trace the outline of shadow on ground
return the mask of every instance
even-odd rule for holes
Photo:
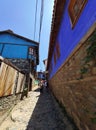
[[[67,125],[69,126],[66,126],[66,122],[65,124],[58,116],[58,113],[57,113],[55,108],[54,105],[51,94],[45,89],[44,89],[43,93],[39,95],[38,101],[32,114],[26,130],[76,130],[72,128],[74,127],[72,126],[71,126],[70,122],[69,125],[67,121]],[[39,89],[38,89],[36,90],[34,91],[38,93],[39,93]]]

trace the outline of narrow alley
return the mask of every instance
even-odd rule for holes
[[[6,1],[2,0],[0,3],[1,6],[0,11],[0,130],[96,130],[96,0],[29,0],[10,0]]]
[[[21,101],[15,106],[10,114],[3,123],[0,127],[0,130],[76,130],[72,123],[69,120],[66,115],[66,113],[64,116],[64,114],[59,106],[59,105],[54,98],[50,92],[44,89],[43,93],[41,95],[38,87],[34,90],[30,92],[29,93],[28,98],[23,98],[25,99]]]

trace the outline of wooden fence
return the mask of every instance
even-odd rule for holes
[[[25,84],[26,76],[18,69],[10,63],[9,64],[8,60],[2,60],[0,57],[0,97],[7,96],[14,94],[20,93],[23,92],[24,84]]]

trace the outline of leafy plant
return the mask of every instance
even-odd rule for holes
[[[87,50],[87,56],[85,58],[85,63],[87,63],[93,60],[95,61],[95,66],[96,64],[96,41],[94,41],[94,42],[90,44],[91,45],[87,48],[86,52]]]
[[[90,111],[86,108],[84,110],[86,113],[90,113]]]
[[[87,53],[84,59],[83,58],[84,62],[84,63],[80,71],[81,74],[83,74],[87,73],[90,66],[89,62],[92,61],[93,61],[94,66],[96,66],[96,32],[90,37],[92,38],[89,38],[88,42],[91,44],[87,47],[86,52]]]
[[[94,118],[91,118],[91,122],[94,123],[96,123],[96,117],[92,117]]]
[[[96,112],[94,112],[94,115],[96,115]]]
[[[81,74],[84,74],[88,72],[88,68],[84,67],[82,68],[81,68],[80,72],[81,70]]]

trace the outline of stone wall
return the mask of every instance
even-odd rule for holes
[[[34,70],[34,67],[36,67],[36,63],[35,65],[33,60],[31,60],[31,61],[27,59],[8,59],[9,61],[17,67],[23,72],[26,74],[26,82],[27,86],[29,86],[29,88],[31,91],[34,86],[35,88],[35,78],[36,72],[35,71],[37,70]],[[30,83],[32,80],[32,85],[31,86],[29,85]],[[31,80],[31,81],[30,81],[30,80]]]
[[[59,102],[63,104],[63,105],[66,109],[67,113],[72,117],[75,122],[80,130],[96,130],[96,67],[94,67],[94,61],[92,61],[89,63],[90,65],[87,72],[83,74],[81,73],[81,69],[83,65],[84,67],[84,59],[86,56],[86,50],[91,43],[87,41],[82,44],[82,45],[76,48],[79,48],[75,50],[71,56],[62,66],[54,76],[49,80],[49,84],[50,88],[55,96],[58,100]]]
[[[27,74],[27,78],[31,72],[31,75],[35,76],[36,71],[35,73],[36,70],[33,68],[37,66],[35,65],[33,60],[23,59],[8,59],[11,63],[21,70],[23,73]],[[31,77],[30,76],[30,78],[31,78]]]
[[[29,73],[30,71],[30,64],[29,60],[23,59],[8,59],[11,63],[17,67],[22,71],[25,73]]]

